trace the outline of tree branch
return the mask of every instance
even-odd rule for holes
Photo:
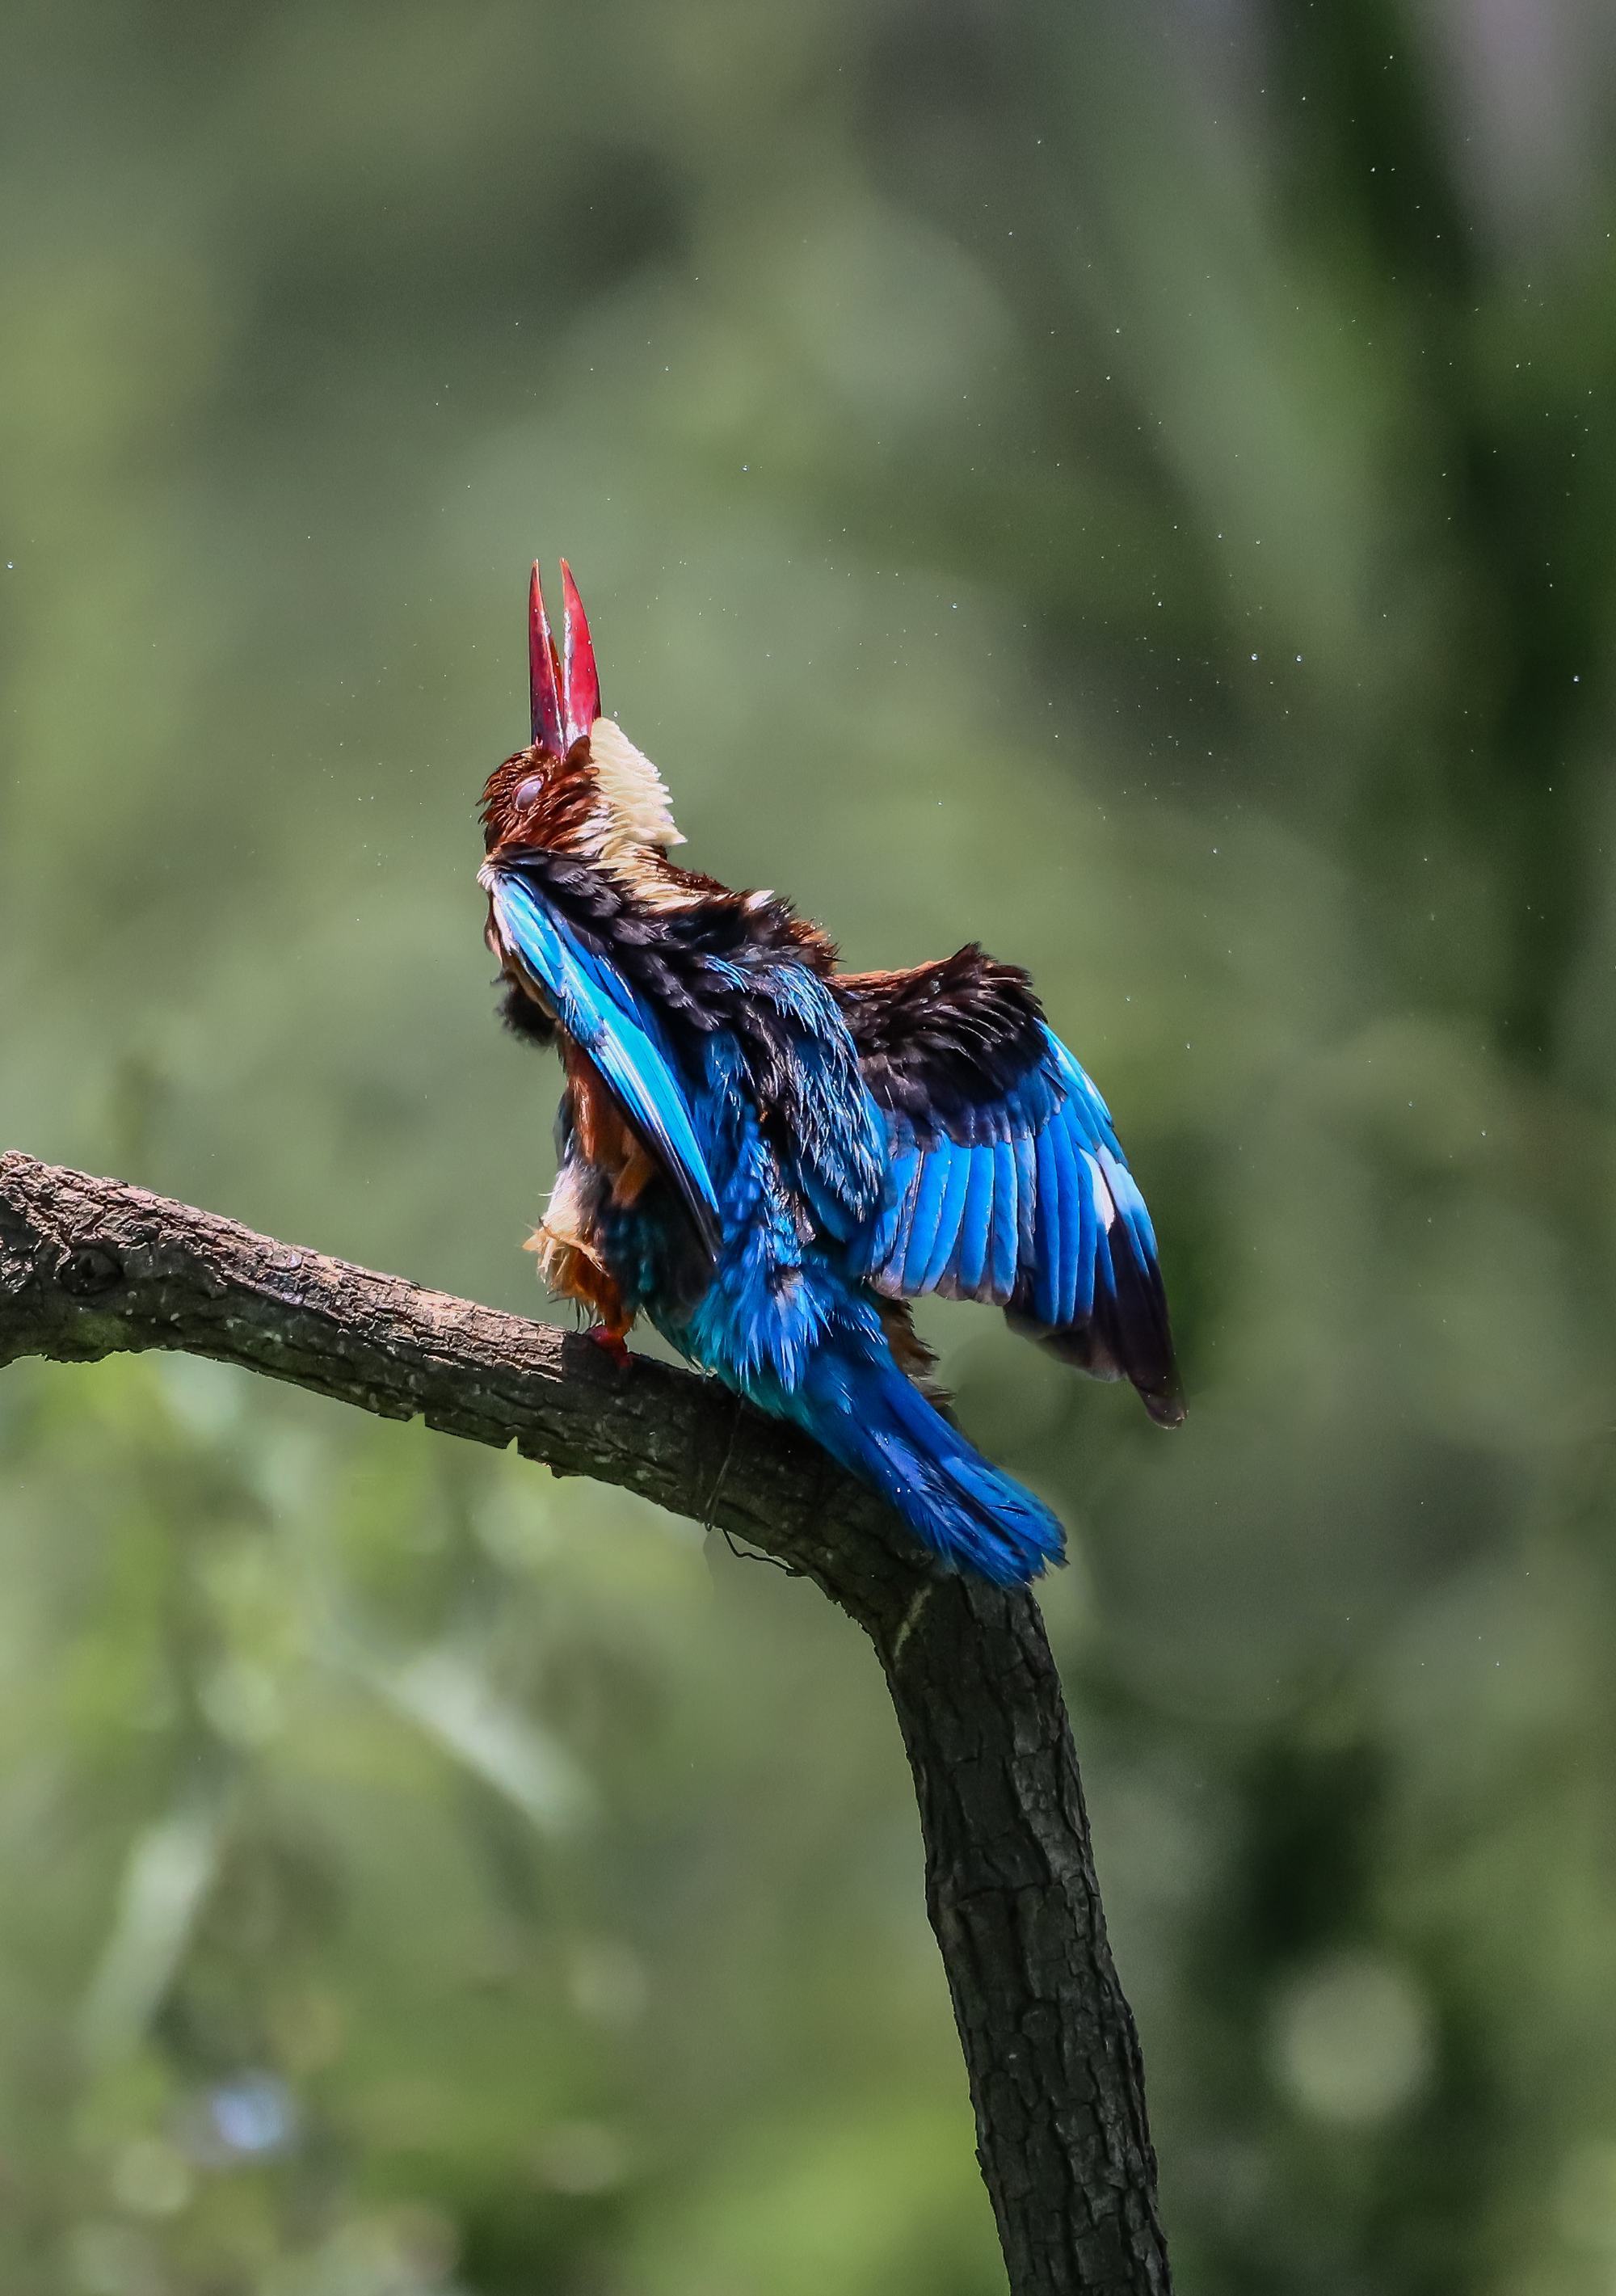
[[[392,1419],[422,1418],[434,1428],[632,1489],[675,1512],[729,1531],[810,1577],[869,1634],[885,1670],[915,1778],[925,1848],[928,1907],[946,1966],[975,2105],[979,2157],[995,2210],[1014,2296],[1161,2296],[1169,2284],[1136,2032],[1106,1940],[1079,1777],[1057,1674],[1033,1599],[932,1572],[898,1520],[812,1446],[704,1381],[644,1357],[624,1371],[587,1341],[266,1238],[196,1208],[12,1153],[0,1156],[0,1366],[29,1355],[76,1362],[151,1349],[183,1350],[260,1372]]]

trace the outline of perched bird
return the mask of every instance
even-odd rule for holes
[[[685,1358],[775,1416],[795,1423],[889,1500],[940,1563],[1008,1585],[1025,1583],[1063,1555],[1061,1525],[1043,1504],[980,1456],[941,1409],[906,1303],[927,1292],[992,1303],[1062,1359],[1103,1379],[1130,1378],[1158,1423],[1176,1425],[1184,1413],[1152,1226],[1099,1093],[1047,1024],[1026,973],[973,946],[903,972],[845,972],[826,934],[772,891],[737,892],[669,860],[679,837],[659,772],[602,710],[593,648],[575,584],[563,561],[562,642],[554,642],[535,566],[529,609],[533,741],[490,774],[482,798],[488,945],[502,969],[504,1019],[521,1037],[559,1047],[566,1080],[556,1127],[560,1177],[531,1247],[553,1291],[588,1308],[599,1341],[627,1363],[626,1334],[643,1313]]]

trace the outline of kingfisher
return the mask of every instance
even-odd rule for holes
[[[909,1305],[926,1293],[988,1303],[1061,1360],[1102,1380],[1130,1380],[1157,1424],[1177,1425],[1185,1413],[1152,1222],[1099,1091],[1047,1022],[1027,972],[969,944],[951,955],[898,971],[845,972],[830,937],[773,890],[734,890],[669,858],[681,838],[660,772],[602,709],[594,648],[575,581],[562,560],[560,644],[548,619],[537,563],[529,593],[531,743],[493,768],[481,797],[488,944],[500,969],[504,1020],[521,1039],[558,1049],[565,1078],[556,1124],[558,1177],[530,1248],[552,1292],[587,1308],[595,1339],[627,1367],[628,1332],[643,1315],[685,1360],[777,1418],[797,1424],[893,1506],[939,1566],[1018,1587],[1064,1558],[1062,1525],[1043,1502],[981,1456],[954,1422]]]

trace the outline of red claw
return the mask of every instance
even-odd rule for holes
[[[567,562],[561,560],[563,596],[563,644],[566,736],[569,748],[586,736],[601,712],[598,676],[585,611]]]
[[[536,561],[532,572],[529,600],[529,648],[532,739],[535,744],[557,761],[566,754],[567,743],[561,698],[560,668],[544,604],[539,566]]]
[[[622,1333],[606,1324],[590,1326],[586,1336],[622,1368],[628,1368],[633,1359]]]

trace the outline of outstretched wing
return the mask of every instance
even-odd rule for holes
[[[842,976],[837,982],[869,1089],[886,1117],[890,1164],[880,1212],[870,1231],[865,1264],[874,1288],[898,1298],[931,1292],[992,1302],[1062,1358],[1101,1378],[1129,1377],[1158,1422],[1177,1424],[1183,1407],[1153,1230],[1100,1094],[1072,1055],[1046,1026],[1026,975],[971,947],[939,963],[897,974]]]
[[[489,894],[493,930],[503,955],[516,964],[549,1001],[563,1030],[586,1052],[620,1104],[626,1118],[677,1186],[710,1251],[717,1248],[719,1209],[711,1175],[694,1128],[685,1088],[656,1015],[635,993],[609,958],[591,952],[531,882],[515,869],[488,865],[481,878]]]

